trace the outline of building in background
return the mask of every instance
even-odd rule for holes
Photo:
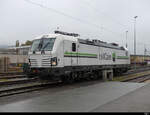
[[[9,50],[11,50],[15,51],[17,55],[28,55],[28,51],[29,51],[31,46],[21,46],[17,47],[10,47]]]
[[[28,51],[29,51],[31,46],[23,46],[19,47],[11,47],[0,49],[0,73],[11,72],[15,71],[19,72],[17,71],[22,71],[23,66],[28,63]]]
[[[148,55],[132,55],[130,56],[131,62],[131,64],[135,64],[135,61],[137,65],[149,65],[150,63],[150,56]]]

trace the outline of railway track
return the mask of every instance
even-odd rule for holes
[[[18,94],[29,92],[35,91],[47,88],[53,85],[55,85],[61,82],[55,82],[45,81],[36,79],[32,80],[34,79],[29,79],[27,83],[27,79],[23,84],[23,80],[22,83],[16,84],[13,83],[15,82],[11,82],[8,84],[7,82],[6,84],[4,83],[2,87],[1,84],[0,85],[1,86],[0,89],[0,97],[8,96]]]
[[[145,66],[147,67],[140,67],[135,70],[136,69],[132,69],[128,71],[129,72],[122,74],[125,75],[136,74],[137,73],[146,71],[150,70],[150,66]]]
[[[11,78],[13,79],[1,79],[0,82],[0,86],[12,85],[16,85],[28,83],[34,82],[38,80],[38,78],[29,78],[31,79],[27,78],[13,78],[15,79]]]
[[[28,76],[24,75],[6,75],[4,76],[0,76],[0,81],[5,79],[7,79],[5,80],[10,79],[23,78],[25,78]]]
[[[148,75],[146,75],[135,78],[127,79],[129,80],[125,80],[122,82],[131,82],[142,83],[146,81],[150,80],[150,74]]]
[[[114,77],[114,81],[118,81],[123,82],[129,81],[133,79],[135,79],[139,77],[142,77],[150,75],[150,67],[142,67],[144,68],[139,68],[135,70],[130,70],[130,71],[126,73],[121,75],[122,76],[116,76]]]
[[[52,86],[56,86],[58,84],[63,84],[60,82],[54,82],[41,80],[36,77],[37,78],[26,78],[26,76],[22,74],[16,74],[18,75],[13,74],[15,75],[5,75],[1,77],[0,75],[0,97],[8,96],[18,94],[29,92],[40,90],[52,87]],[[150,79],[150,72],[145,74],[141,74],[140,75],[135,77],[135,75],[133,78],[132,74],[135,74],[140,72],[141,73],[144,71],[146,71],[150,70],[150,67],[146,67],[148,68],[140,69],[139,69],[135,71],[131,71],[125,74],[126,76],[129,75],[130,75],[130,77],[126,79],[125,79],[121,82],[136,82],[141,83]]]
[[[0,73],[0,76],[5,76],[18,75],[23,75],[23,73],[21,72],[13,72],[9,73]]]
[[[37,77],[32,78],[28,78],[24,75],[23,74],[19,74],[15,75],[16,74],[10,75],[7,74],[3,76],[0,76],[0,97],[8,96],[12,95],[17,94],[28,92],[29,92],[42,89],[44,88],[48,88],[46,87],[52,85],[56,84],[56,82],[52,82],[44,80],[41,80]]]

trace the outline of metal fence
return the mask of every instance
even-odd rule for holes
[[[8,72],[9,58],[7,57],[1,57],[0,60],[0,71],[1,73],[5,73]]]
[[[7,73],[18,72],[22,72],[23,71],[23,67],[25,63],[26,65],[28,57],[27,55],[17,55],[9,54],[11,55],[7,54],[0,54],[0,73]]]

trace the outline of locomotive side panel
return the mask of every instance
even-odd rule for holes
[[[79,62],[78,64],[81,66],[87,65],[85,66],[99,65],[98,55],[99,49],[99,47],[90,45],[83,44],[79,44],[78,55],[79,59],[78,63]]]
[[[118,53],[117,57],[116,55],[117,63],[118,65],[122,65],[121,64],[125,65],[126,63],[126,65],[130,64],[130,57],[128,53],[128,51],[124,50],[119,50],[117,51]]]
[[[58,67],[64,67],[64,63],[65,65],[64,61],[65,62],[63,53],[64,51],[64,42],[59,40],[56,41],[58,41],[56,46],[55,57],[57,57],[57,63],[58,61],[57,66]],[[53,56],[54,58],[54,53]],[[69,64],[69,59],[68,62]]]
[[[113,54],[114,50],[110,48],[100,47],[99,54],[99,60],[101,65],[111,65],[116,64],[116,61],[117,60],[113,61]]]
[[[80,44],[79,47],[78,52],[79,50],[79,65],[83,65],[81,66],[88,65],[92,65],[90,66],[95,65],[121,65],[130,64],[129,54],[128,54],[126,50],[115,49],[103,47],[91,45],[84,44]]]
[[[63,43],[63,54],[62,55],[64,56],[63,61],[64,62],[63,64],[64,68],[66,66],[71,66],[72,62],[71,58],[72,59],[71,55],[72,57],[72,42],[70,41],[64,40]]]

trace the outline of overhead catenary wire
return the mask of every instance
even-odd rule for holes
[[[101,14],[105,16],[105,17],[109,17],[106,19],[108,19],[121,26],[127,29],[128,31],[129,29],[130,28],[126,25],[119,22],[121,21],[119,21],[116,19],[115,19],[111,16],[101,11],[99,10],[101,9],[98,9],[92,5],[92,3],[88,0],[82,0],[87,6],[95,12],[98,12],[96,13]]]
[[[92,23],[88,21],[75,17],[71,15],[65,13],[61,11],[59,11],[55,9],[48,7],[36,2],[34,2],[30,0],[23,0],[29,3],[40,7],[51,11],[56,13],[60,15],[62,15],[69,18],[77,21],[85,24],[92,25],[94,27],[98,28],[99,29],[103,29],[108,32],[113,33],[113,35],[116,34],[118,36],[123,36],[123,34],[117,33],[112,31],[105,27],[100,26],[94,23]]]

